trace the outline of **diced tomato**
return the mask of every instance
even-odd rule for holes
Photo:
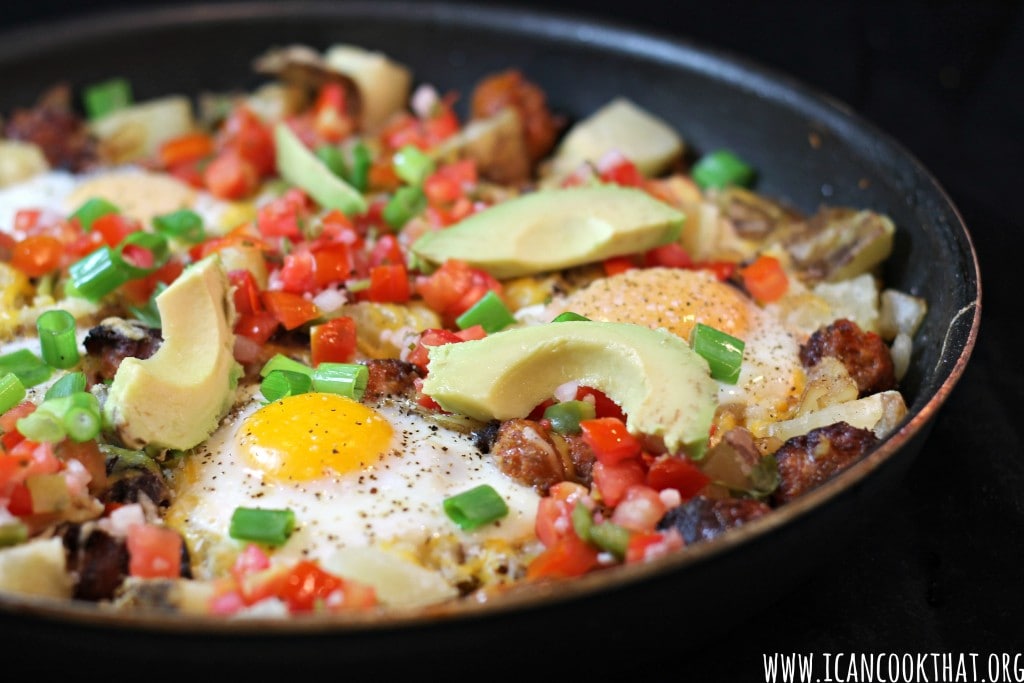
[[[567,578],[583,575],[599,566],[597,549],[586,543],[573,533],[561,538],[552,546],[547,548],[531,561],[527,569],[527,578],[535,580],[545,578]]]
[[[302,237],[301,222],[307,218],[307,201],[305,195],[300,191],[293,188],[280,197],[269,202],[258,210],[257,225],[261,234],[268,237],[286,237],[292,240],[297,240]]]
[[[390,149],[398,149],[406,145],[414,145],[422,149],[428,149],[435,146],[458,131],[460,126],[449,99],[438,102],[429,116],[423,120],[409,114],[395,118],[384,130],[381,137]]]
[[[354,245],[360,238],[351,219],[339,210],[332,210],[321,218],[321,236],[328,239],[352,245]]]
[[[482,339],[488,335],[482,325],[478,324],[459,331],[455,333],[460,340],[465,341],[469,341]]]
[[[196,161],[212,155],[215,147],[213,138],[208,134],[200,132],[191,132],[168,140],[161,144],[159,151],[159,159],[165,168],[170,168],[174,166]]]
[[[130,527],[127,534],[126,542],[129,555],[129,572],[131,576],[142,578],[178,578],[181,573],[182,538],[175,530],[151,524],[137,524]]]
[[[583,440],[593,451],[597,460],[608,465],[615,465],[625,460],[639,458],[641,451],[641,445],[637,438],[628,432],[624,423],[619,419],[607,417],[579,421]]]
[[[405,265],[401,264],[394,265],[381,265],[370,268],[370,285],[367,291],[367,297],[369,301],[381,303],[389,302],[400,303],[408,301],[411,295],[411,289],[408,275]]]
[[[81,463],[90,476],[89,487],[90,491],[100,491],[106,488],[107,475],[105,457],[94,440],[78,443],[69,439],[57,445],[56,450],[57,456],[65,461],[76,460]]]
[[[457,343],[464,340],[455,333],[446,329],[432,328],[423,331],[420,336],[414,349],[407,357],[407,361],[416,365],[427,371],[429,355],[428,347],[438,346],[449,343]]]
[[[739,270],[745,288],[756,301],[763,302],[773,302],[782,297],[788,289],[788,278],[778,259],[765,255],[760,255],[751,264]]]
[[[23,438],[5,454],[0,452],[0,496],[14,484],[22,483],[30,476],[41,474],[52,474],[58,472],[62,466],[61,462],[55,457],[51,444],[47,443],[37,443]]]
[[[2,436],[0,436],[0,445],[6,450],[10,450],[24,438],[17,429],[17,421],[35,411],[36,406],[32,401],[26,400],[8,410],[0,416],[0,432],[2,432]]]
[[[711,481],[706,474],[685,458],[677,456],[662,456],[652,462],[647,473],[647,485],[658,491],[671,488],[679,492],[683,500],[687,500],[693,497]]]
[[[442,165],[424,181],[423,189],[429,203],[433,205],[444,205],[453,203],[464,197],[467,191],[477,184],[478,178],[476,163],[471,159],[466,159],[454,163]]]
[[[666,511],[666,507],[659,495],[653,488],[640,484],[635,484],[626,489],[624,497],[615,508],[612,515],[613,522],[632,531],[641,532],[653,531]]]
[[[623,273],[636,267],[636,265],[632,258],[624,256],[612,257],[604,260],[603,265],[605,275],[609,277]]]
[[[252,273],[246,269],[239,269],[228,272],[228,278],[231,285],[234,289],[233,298],[236,311],[240,314],[248,314],[263,311],[263,305],[261,300],[259,287]]]
[[[26,516],[33,514],[33,506],[31,493],[27,486],[23,483],[18,483],[11,488],[7,509],[12,514],[18,516]]]
[[[317,284],[315,272],[316,264],[313,254],[305,250],[293,252],[285,256],[282,266],[278,272],[281,290],[297,294],[312,292],[317,289]]]
[[[542,420],[545,412],[547,408],[557,403],[556,399],[550,398],[544,400],[539,404],[528,414],[527,419],[538,421]]]
[[[250,543],[245,548],[237,557],[230,570],[232,575],[236,581],[241,582],[243,578],[254,573],[268,569],[270,566],[270,560],[268,555],[256,544]]]
[[[204,177],[205,170],[210,160],[206,158],[199,160],[179,163],[167,168],[168,174],[196,189],[205,189],[206,185]]]
[[[679,243],[672,243],[656,247],[646,252],[644,256],[645,266],[650,267],[685,268],[693,268],[693,262],[688,252]]]
[[[384,234],[379,237],[371,252],[369,262],[371,266],[405,264],[406,260],[396,236],[392,234]]]
[[[179,258],[171,258],[162,266],[148,275],[125,283],[120,287],[120,291],[130,303],[143,304],[151,298],[158,284],[161,283],[169,285],[184,271],[184,263]]]
[[[139,222],[123,214],[117,213],[110,213],[102,216],[93,221],[91,231],[99,233],[103,238],[103,242],[110,247],[115,247],[122,242],[125,237],[134,232],[138,232],[142,229]]]
[[[39,223],[42,213],[41,209],[19,209],[15,214],[13,229],[16,234],[28,234],[32,232]]]
[[[601,160],[598,165],[599,178],[604,182],[630,187],[642,187],[645,182],[645,178],[634,163],[624,156],[617,153],[613,153]]]
[[[351,134],[355,128],[355,124],[348,113],[347,96],[344,87],[336,81],[328,81],[321,88],[312,110],[313,119],[312,124],[315,131],[322,140],[334,143],[339,142]]]
[[[261,345],[265,344],[276,331],[280,323],[276,314],[268,311],[253,312],[240,315],[234,329],[235,333]]]
[[[10,264],[30,277],[38,277],[49,273],[61,267],[64,246],[61,241],[54,237],[43,234],[28,236],[14,245]]]
[[[339,242],[332,242],[316,248],[313,252],[313,257],[315,264],[313,275],[316,286],[321,289],[330,284],[342,282],[352,277],[355,271],[355,265],[351,250],[347,244]]]
[[[681,536],[676,532],[665,532],[635,533],[630,538],[625,559],[627,563],[635,563],[651,560],[682,548],[684,544]]]
[[[230,149],[217,155],[204,170],[204,182],[211,193],[218,197],[226,199],[241,199],[253,193],[259,185],[259,172],[252,162],[241,156],[236,150]]]
[[[335,600],[342,601],[346,581],[324,571],[315,562],[303,560],[297,563],[286,575],[278,596],[286,603],[292,612],[311,612],[315,606]]]
[[[392,161],[389,157],[385,156],[373,159],[368,172],[367,182],[370,189],[379,192],[392,192],[402,185],[402,180],[397,174],[396,170]]]
[[[569,534],[574,534],[571,519],[571,514],[573,507],[569,502],[552,497],[544,497],[539,500],[535,521],[535,532],[539,540],[547,547],[552,547],[562,538]]]
[[[727,261],[704,261],[700,262],[695,262],[693,266],[694,269],[710,271],[718,280],[723,281],[729,280],[735,272],[737,267],[735,263]]]
[[[341,316],[330,320],[323,324],[311,327],[311,361],[314,368],[322,362],[331,362],[346,363],[351,361],[355,354],[357,346],[356,323],[351,317]]]
[[[430,276],[422,276],[417,279],[416,289],[427,305],[441,315],[446,324],[450,324],[456,318],[467,310],[489,291],[494,291],[500,295],[503,288],[498,281],[483,270],[473,268],[464,262],[456,260],[448,260]]]
[[[643,464],[637,459],[628,459],[612,465],[599,461],[595,462],[592,472],[594,483],[606,504],[613,507],[621,502],[630,486],[645,483],[645,473]]]
[[[218,141],[222,148],[231,150],[251,164],[258,177],[272,175],[276,166],[276,156],[273,136],[267,126],[260,120],[258,116],[245,106],[239,106],[232,111],[221,130]]]
[[[264,291],[261,297],[265,306],[287,330],[294,329],[318,317],[320,312],[317,306],[312,302],[297,294],[283,291]]]
[[[599,390],[590,387],[580,386],[577,390],[575,399],[593,403],[595,410],[595,417],[600,418],[610,417],[625,422],[626,416],[619,405],[613,401],[605,394]]]
[[[486,206],[486,205],[480,202],[473,202],[466,197],[462,197],[455,201],[450,207],[438,206],[428,206],[425,213],[430,224],[439,227],[446,227],[458,222]]]

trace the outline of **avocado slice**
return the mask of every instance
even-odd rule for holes
[[[282,178],[306,192],[324,208],[339,210],[347,215],[353,215],[366,212],[367,204],[362,194],[343,180],[332,173],[329,168],[306,147],[285,122],[280,122],[275,126],[274,135],[277,167]]]
[[[233,355],[235,314],[227,278],[218,256],[212,255],[186,269],[156,300],[162,322],[163,342],[155,354],[146,360],[129,357],[122,361],[112,382],[104,408],[105,420],[115,428],[128,448],[154,447],[172,449],[189,449],[207,438],[233,403],[241,370]]]
[[[706,443],[717,405],[718,385],[710,376],[708,364],[680,338],[664,330],[654,330],[641,325],[591,321],[567,321],[504,331],[476,341],[430,347],[428,373],[422,391],[447,410],[482,420],[504,420],[528,415],[538,404],[551,397],[557,387],[571,381],[603,391],[627,413],[627,428],[631,433],[660,436],[671,453],[683,448],[700,451]]]
[[[674,241],[680,237],[684,214],[640,190],[614,185],[600,185],[538,191],[492,206],[448,228],[426,233],[413,243],[412,250],[421,263],[440,264],[450,259],[460,260],[486,271],[496,278],[506,278],[557,270],[598,261],[615,256],[639,252]]]

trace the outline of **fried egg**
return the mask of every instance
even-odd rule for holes
[[[740,374],[736,384],[719,382],[719,405],[741,408],[745,425],[755,431],[765,424],[789,417],[797,407],[805,385],[805,375],[799,359],[799,341],[774,314],[761,308],[738,289],[720,281],[708,271],[662,268],[631,269],[595,282],[548,306],[548,319],[563,311],[572,311],[594,320],[640,324],[653,328],[663,328],[688,341],[696,323],[703,323],[744,341],[745,347]]]
[[[164,520],[182,532],[188,542],[198,577],[213,576],[245,544],[229,538],[230,518],[237,507],[293,510],[297,528],[287,541],[272,552],[275,560],[315,559],[326,562],[338,549],[372,547],[412,551],[445,536],[468,547],[493,542],[505,542],[509,548],[532,540],[538,496],[535,491],[508,478],[474,444],[471,436],[432,422],[407,405],[386,401],[372,407],[335,395],[320,393],[299,394],[264,405],[256,391],[251,394],[202,447],[187,455],[174,477],[175,499]],[[491,485],[509,506],[506,517],[469,532],[461,531],[443,510],[444,499],[482,484]]]

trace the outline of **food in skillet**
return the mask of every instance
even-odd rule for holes
[[[680,130],[623,97],[571,125],[549,109],[543,91],[514,69],[484,78],[469,96],[469,117],[456,116],[455,95],[412,84],[411,71],[380,54],[340,45],[321,54],[303,46],[271,51],[256,62],[269,81],[257,91],[133,102],[128,84],[117,79],[76,93],[59,87],[6,119],[0,150],[0,284],[0,590],[104,603],[125,610],[156,608],[229,616],[414,608],[495,596],[525,583],[563,579],[677,553],[772,512],[852,465],[899,423],[907,410],[898,388],[926,305],[914,296],[882,288],[876,273],[892,248],[893,222],[865,208],[826,207],[808,216],[751,190],[755,171],[729,150],[688,155]]]

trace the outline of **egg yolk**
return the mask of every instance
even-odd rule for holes
[[[323,393],[308,393],[284,398],[263,407],[248,418],[243,425],[238,439],[240,451],[251,466],[262,471],[267,481],[308,481],[326,476],[364,469],[376,463],[391,444],[392,428],[389,422],[373,409],[339,395]]]

